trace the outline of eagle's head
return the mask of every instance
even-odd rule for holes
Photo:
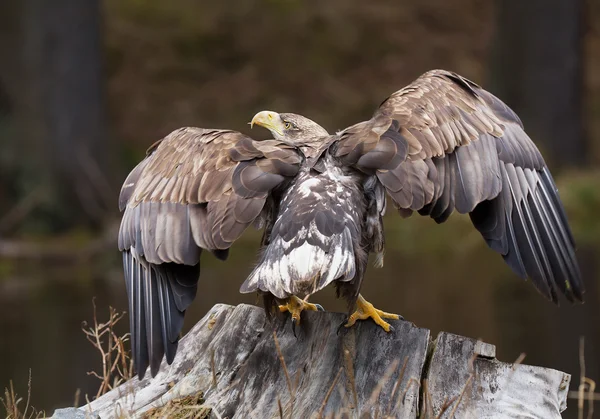
[[[317,139],[330,135],[325,129],[315,122],[303,116],[291,113],[279,113],[271,111],[261,111],[255,115],[250,123],[252,127],[255,124],[267,128],[273,134],[274,138],[291,145],[298,146],[313,142]]]

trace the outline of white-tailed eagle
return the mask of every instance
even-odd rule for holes
[[[386,207],[386,194],[404,217],[416,211],[441,223],[455,210],[468,215],[485,240],[520,277],[529,278],[543,295],[555,302],[559,291],[572,301],[582,300],[583,287],[574,249],[575,245],[554,181],[538,149],[525,132],[519,117],[497,98],[469,80],[449,71],[432,70],[385,100],[370,119],[333,134],[301,115],[265,111],[257,113],[251,123],[268,128],[275,139],[258,141],[236,131],[187,127],[175,131],[150,148],[145,159],[129,174],[122,188],[119,204],[123,214],[118,243],[122,251],[129,304],[132,350],[138,375],[142,378],[149,364],[154,377],[165,354],[168,363],[173,362],[185,312],[197,293],[202,250],[226,260],[230,247],[251,224],[264,229],[261,254],[257,266],[241,286],[241,292],[260,292],[268,304],[279,303],[281,311],[291,311],[293,325],[299,322],[301,310],[321,308],[304,299],[333,282],[352,307],[347,326],[359,319],[371,318],[388,332],[391,328],[387,320],[399,317],[376,309],[359,294],[370,252],[377,254],[379,263],[383,263],[384,235],[382,220]]]

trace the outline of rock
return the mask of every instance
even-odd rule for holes
[[[393,321],[394,331],[387,333],[370,321],[360,322],[352,328],[337,330],[346,317],[341,313],[304,312],[295,338],[288,319],[268,322],[261,308],[248,305],[231,306],[218,304],[180,341],[178,353],[172,366],[163,365],[154,380],[147,374],[143,380],[133,379],[80,409],[81,412],[97,412],[101,418],[135,417],[172,400],[201,395],[204,405],[213,408],[213,418],[280,417],[280,409],[285,418],[325,417],[334,413],[343,417],[378,417],[417,418],[420,411],[433,417],[514,417],[515,412],[545,419],[558,418],[565,408],[570,375],[558,371],[539,367],[501,363],[495,359],[495,346],[483,342],[442,332],[434,342],[430,342],[430,332],[405,321]]]

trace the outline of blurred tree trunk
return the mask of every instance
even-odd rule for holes
[[[99,0],[7,0],[0,7],[0,22],[10,25],[0,35],[0,59],[10,67],[0,71],[0,82],[4,78],[11,101],[15,104],[13,115],[16,131],[7,140],[7,148],[14,151],[10,162],[0,160],[1,170],[15,175],[10,181],[15,201],[26,199],[31,194],[42,194],[44,199],[34,218],[47,224],[44,229],[56,230],[70,227],[76,224],[99,224],[114,200],[110,177],[108,141],[105,120],[101,38],[101,12]]]
[[[0,145],[1,149],[0,154],[0,214],[4,213],[10,205],[10,194],[8,182],[11,177],[9,165],[14,153],[12,149],[14,145],[14,141],[10,141],[13,136],[11,132],[11,128],[14,124],[14,113],[15,109],[11,87],[15,86],[15,79],[14,75],[18,72],[17,67],[18,60],[15,60],[14,54],[16,51],[14,46],[18,41],[18,8],[10,6],[9,2],[0,2],[0,61],[3,65],[0,65]]]
[[[496,0],[496,29],[493,41],[489,89],[508,104],[521,117],[528,133],[541,149],[552,168],[560,168],[580,165],[586,162],[587,150],[583,121],[583,44],[585,0]]]

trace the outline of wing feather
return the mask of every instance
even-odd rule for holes
[[[132,350],[138,375],[142,378],[149,365],[152,376],[156,374],[165,355],[168,363],[173,362],[185,312],[196,294],[201,250],[205,248],[223,260],[227,257],[229,246],[263,213],[269,194],[284,181],[297,174],[301,158],[293,148],[274,140],[258,142],[235,131],[183,128],[172,133],[151,147],[146,157],[127,177],[119,198],[119,206],[124,212],[119,233],[118,245],[122,253],[129,301]]]
[[[445,221],[455,209],[461,213],[469,213],[474,226],[479,230],[490,247],[501,254],[509,266],[521,277],[529,277],[540,292],[553,301],[557,301],[557,289],[570,300],[582,300],[584,290],[575,254],[575,244],[554,182],[540,152],[525,132],[518,116],[500,100],[474,83],[454,73],[435,69],[424,74],[408,86],[394,93],[381,104],[371,120],[354,125],[340,132],[330,152],[342,162],[377,178],[386,189],[402,216],[416,210],[439,223]],[[389,139],[394,136],[393,148]]]

